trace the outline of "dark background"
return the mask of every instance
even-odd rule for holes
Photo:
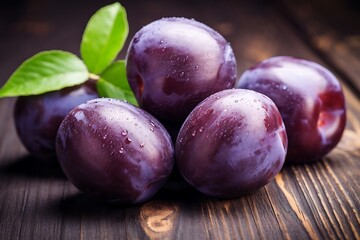
[[[4,84],[14,70],[25,60],[40,51],[46,50],[57,49],[69,51],[79,55],[79,48],[82,34],[89,19],[94,12],[103,6],[115,2],[106,0],[21,0],[3,0],[0,4],[0,87]],[[125,0],[121,1],[127,11],[130,28],[130,32],[127,43],[118,57],[125,58],[127,45],[133,34],[144,25],[158,18],[172,16],[180,16],[197,19],[214,28],[224,35],[226,39],[232,43],[248,44],[249,39],[242,35],[242,29],[246,32],[257,32],[256,23],[252,22],[247,26],[245,22],[239,26],[235,25],[230,14],[222,12],[211,12],[210,16],[205,9],[215,9],[221,5],[221,9],[228,9],[234,14],[250,14],[261,18],[264,11],[270,8],[276,8],[276,12],[284,17],[288,17],[283,8],[284,2],[292,5],[292,1],[261,0],[249,1],[224,0],[220,1],[192,0],[179,1],[157,0],[153,1],[141,0]],[[330,24],[345,25],[337,28],[349,31],[352,35],[354,31],[360,32],[359,23],[355,23],[351,17],[359,13],[359,1],[354,0],[338,1],[336,6],[329,8],[332,1],[318,0],[313,2],[321,7],[317,11],[327,10],[329,13],[324,20]],[[269,56],[254,52],[254,58],[244,61],[238,65],[239,73],[251,64]],[[238,49],[234,49],[237,58],[244,58],[243,53]],[[350,13],[344,21],[342,12],[344,9]],[[292,52],[278,52],[275,49],[274,54],[287,54]],[[340,20],[336,18],[339,13],[342,17]],[[337,7],[340,1],[341,8]],[[245,4],[247,11],[243,10]],[[343,36],[349,32],[343,32]],[[248,5],[252,5],[249,9]]]

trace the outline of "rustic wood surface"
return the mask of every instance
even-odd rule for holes
[[[315,61],[331,69],[343,83],[347,106],[348,123],[342,139],[334,150],[318,163],[302,165],[286,165],[273,182],[251,195],[233,200],[221,200],[207,197],[189,188],[174,190],[170,187],[162,189],[149,203],[133,206],[107,205],[87,198],[67,181],[58,166],[42,163],[29,156],[19,141],[14,128],[12,113],[15,99],[0,99],[0,239],[220,239],[360,239],[360,86],[360,17],[358,5],[353,1],[332,1],[334,8],[329,6],[328,1],[232,1],[228,0],[220,1],[143,1],[122,1],[127,10],[130,26],[130,37],[142,26],[156,19],[167,16],[181,16],[198,19],[222,33],[232,45],[238,62],[239,74],[254,63],[275,55],[290,55]],[[60,49],[78,53],[82,32],[88,19],[96,10],[111,1],[55,1],[35,0],[13,1],[7,0],[0,9],[0,85],[4,82],[21,62],[41,50]],[[126,56],[124,50],[119,57]]]

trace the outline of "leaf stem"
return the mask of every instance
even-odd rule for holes
[[[100,78],[100,76],[93,73],[89,73],[89,78],[93,80],[99,80]]]

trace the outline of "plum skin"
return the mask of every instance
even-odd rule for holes
[[[135,34],[129,46],[126,59],[127,63],[127,75],[129,83],[141,107],[149,112],[163,122],[180,125],[194,107],[204,99],[210,95],[221,90],[232,88],[236,80],[236,60],[231,46],[219,33],[207,26],[194,20],[173,17],[160,19],[145,26]]]
[[[30,96],[22,96],[17,99],[14,110],[14,120],[17,133],[21,141],[30,154],[41,160],[56,162],[55,143],[56,135],[61,122],[70,111],[72,109],[78,105],[87,101],[98,97],[98,95],[94,80],[88,80],[83,84],[54,91],[38,95]]]
[[[223,198],[234,198],[253,192],[265,185],[274,178],[283,166],[287,149],[287,137],[284,125],[279,112],[274,103],[266,96],[251,90],[233,89],[222,91],[212,95],[199,104],[190,114],[181,128],[176,142],[175,153],[178,168],[185,180],[201,192],[207,195]]]
[[[152,116],[143,110],[123,101],[112,99],[101,98],[89,101],[73,109],[65,118],[61,124],[57,135],[56,144],[57,154],[61,168],[70,181],[81,191],[93,197],[122,204],[133,204],[148,201],[165,183],[172,170],[174,162],[174,148],[169,135],[162,125]]]
[[[346,124],[346,117],[345,100],[340,83],[332,73],[324,67],[316,63],[307,60],[284,56],[280,56],[270,58],[261,62],[247,70],[243,74],[236,83],[235,87],[255,90],[266,95],[272,99],[279,109],[286,127],[289,141],[289,147],[286,162],[291,163],[306,163],[319,161],[335,147],[340,140]]]

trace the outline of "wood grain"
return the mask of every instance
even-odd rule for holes
[[[280,174],[265,187],[253,194],[236,199],[226,200],[210,198],[203,195],[181,182],[170,184],[163,189],[150,201],[144,204],[132,206],[120,206],[106,204],[87,198],[68,182],[56,164],[47,164],[36,160],[29,156],[17,138],[13,123],[12,112],[15,99],[0,99],[0,106],[0,239],[198,239],[360,239],[360,112],[360,101],[353,88],[344,81],[342,72],[353,82],[360,82],[360,74],[350,74],[355,66],[350,64],[346,67],[335,61],[328,65],[324,55],[309,45],[304,36],[289,18],[284,9],[275,2],[267,3],[260,1],[249,2],[227,1],[143,1],[134,3],[130,1],[124,3],[128,13],[131,30],[130,36],[146,23],[164,16],[180,16],[191,17],[206,23],[221,32],[231,43],[237,57],[239,74],[254,63],[274,55],[291,55],[315,61],[330,68],[342,80],[346,98],[348,122],[342,140],[334,150],[318,163],[302,165],[285,165]],[[52,26],[60,27],[59,34],[64,34],[66,28],[71,28],[70,33],[73,39],[79,39],[84,28],[79,28],[99,5],[90,0],[89,9],[85,11],[80,4],[64,0],[57,8],[64,9],[74,7],[70,12],[79,12],[77,17],[69,16],[74,23],[74,27],[57,23],[61,18],[48,13],[44,19],[50,21]],[[24,45],[22,49],[28,49],[35,44],[34,51],[41,49],[38,42],[47,41],[50,50],[56,46],[74,49],[78,42],[72,44],[59,41],[52,34],[26,40],[22,39]],[[32,52],[28,51],[17,56],[18,63]],[[7,38],[19,43],[18,32]],[[3,56],[10,56],[14,49],[5,50]],[[56,11],[48,5],[45,11]],[[8,77],[1,72],[1,79]]]

